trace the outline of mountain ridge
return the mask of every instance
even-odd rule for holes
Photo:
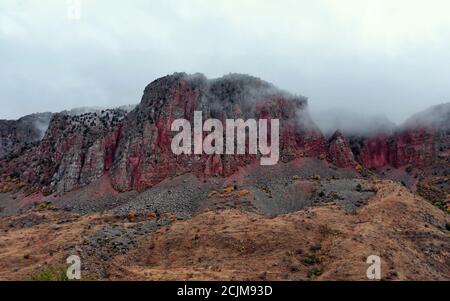
[[[205,118],[216,118],[222,120],[229,118],[277,118],[281,119],[280,140],[280,157],[282,162],[288,162],[296,158],[313,157],[328,161],[340,168],[374,168],[399,167],[409,165],[419,168],[429,167],[441,160],[448,162],[449,135],[445,128],[398,128],[391,134],[386,133],[363,136],[354,136],[338,132],[327,140],[309,115],[307,97],[297,96],[278,89],[273,85],[258,78],[241,74],[231,74],[211,80],[200,74],[175,73],[155,80],[146,86],[140,104],[130,110],[115,109],[77,115],[62,113],[53,115],[44,138],[36,145],[11,158],[0,162],[1,171],[5,174],[21,174],[20,179],[30,191],[40,191],[45,194],[64,193],[89,184],[106,175],[114,188],[119,191],[137,190],[142,191],[168,178],[191,172],[199,176],[228,176],[236,172],[238,168],[256,161],[258,156],[251,155],[223,157],[218,155],[194,157],[172,155],[170,148],[170,140],[173,135],[170,130],[170,123],[177,118],[185,118],[191,121],[195,110],[202,110]]]

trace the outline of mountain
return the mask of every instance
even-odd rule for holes
[[[5,122],[3,137],[8,137],[13,153],[0,160],[0,230],[9,244],[0,244],[0,279],[39,279],[50,276],[70,255],[77,254],[83,259],[83,274],[89,279],[169,279],[173,280],[230,279],[289,280],[318,279],[366,279],[366,256],[379,253],[384,263],[382,278],[386,280],[422,279],[449,279],[448,241],[450,201],[449,131],[446,106],[431,109],[418,114],[403,125],[386,131],[355,132],[337,129],[324,135],[309,114],[307,99],[281,90],[269,83],[250,75],[232,74],[210,80],[201,74],[175,73],[155,80],[146,87],[140,105],[113,109],[79,109],[49,115],[44,135],[34,135],[30,144],[24,134],[38,129],[33,121],[46,119],[24,117],[28,130],[18,130],[17,122]],[[171,149],[172,138],[171,123],[181,117],[193,123],[195,111],[201,111],[203,120],[214,118],[225,124],[226,119],[257,119],[276,118],[280,120],[280,162],[272,166],[261,166],[260,155],[174,155]]]
[[[395,129],[391,134],[387,133],[379,133],[367,135],[347,135],[353,151],[359,163],[368,168],[382,168],[387,166],[398,167],[409,165],[422,168],[428,167],[438,163],[444,164],[448,164],[449,155],[450,129],[450,104],[443,104],[431,108],[415,115],[409,119],[403,124]]]
[[[208,80],[202,74],[188,75],[182,72],[156,80],[146,87],[142,100],[139,106],[126,117],[122,129],[122,139],[118,142],[117,155],[111,174],[111,178],[114,188],[121,190],[137,189],[143,190],[160,182],[166,178],[190,172],[200,175],[231,175],[237,168],[259,160],[257,155],[236,156],[203,155],[198,158],[194,156],[177,156],[172,153],[170,142],[174,134],[170,131],[172,120],[179,118],[185,118],[193,124],[194,111],[203,111],[203,120],[211,118],[219,119],[225,125],[225,119],[280,118],[280,157],[282,161],[288,161],[300,156],[318,156],[325,153],[325,141],[319,130],[309,118],[305,118],[307,102],[305,98],[291,95],[276,88],[272,85],[257,78],[245,75],[231,74],[215,80]]]
[[[50,121],[52,114],[50,113],[38,113],[25,116],[17,120],[0,120],[0,159],[10,156],[17,156],[23,149],[28,147],[34,143],[36,143],[41,140],[44,135]]]
[[[450,103],[444,103],[439,105],[433,106],[425,110],[414,115],[410,118],[406,120],[402,126],[404,128],[415,128],[428,127],[437,129],[441,129],[445,130],[450,128]]]
[[[30,191],[40,191],[45,194],[64,193],[90,184],[104,177],[116,191],[143,191],[169,178],[188,173],[192,173],[198,176],[230,176],[240,168],[258,161],[260,155],[174,155],[171,149],[171,140],[175,134],[169,129],[173,120],[183,117],[193,123],[194,111],[203,111],[203,120],[213,118],[221,120],[243,118],[276,118],[280,119],[280,161],[286,162],[305,157],[325,159],[340,168],[354,169],[357,165],[370,169],[396,168],[409,165],[419,168],[429,167],[443,160],[448,163],[449,142],[448,123],[448,104],[433,108],[418,115],[401,127],[385,130],[376,129],[365,134],[338,131],[327,140],[309,115],[306,98],[289,94],[262,80],[248,75],[230,74],[220,78],[210,80],[201,74],[176,73],[156,80],[146,87],[140,104],[133,108],[106,110],[95,109],[88,113],[77,114],[90,109],[79,109],[53,115],[45,135],[40,143],[16,158],[0,162],[0,170],[5,174],[18,174]],[[432,122],[424,123],[434,113],[440,113],[439,118],[431,118]],[[411,127],[412,120],[421,121],[414,123],[424,125]],[[16,148],[27,141],[14,144]]]
[[[233,74],[214,80],[209,80],[201,74],[189,75],[180,72],[157,80],[146,87],[140,104],[129,113],[120,109],[105,111],[110,117],[100,116],[96,112],[73,116],[57,113],[52,119],[47,133],[39,145],[19,158],[3,164],[4,172],[14,170],[35,191],[63,193],[88,184],[106,175],[114,188],[120,191],[137,190],[141,191],[153,186],[167,178],[190,172],[200,175],[230,175],[240,167],[258,161],[258,155],[235,156],[203,155],[198,158],[194,156],[177,156],[172,153],[170,142],[174,134],[170,130],[171,122],[177,118],[185,118],[193,122],[194,111],[198,110],[203,111],[203,119],[214,118],[224,121],[228,118],[256,118],[277,118],[281,119],[280,138],[280,157],[282,161],[288,161],[301,156],[314,157],[325,156],[326,150],[324,137],[309,117],[306,110],[307,102],[305,98],[291,95],[262,80],[250,76]]]
[[[44,113],[37,113],[25,116],[17,120],[0,120],[0,137],[1,141],[0,148],[0,159],[10,156],[16,157],[27,148],[41,140],[44,136],[48,128],[53,115],[57,113],[49,112]],[[59,114],[74,116],[90,113],[94,113],[101,114],[102,111],[109,110],[109,108],[101,107],[80,107],[69,110],[64,110]],[[127,112],[132,111],[137,105],[125,105],[115,108]]]

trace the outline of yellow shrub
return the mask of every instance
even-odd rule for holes
[[[251,192],[245,189],[242,189],[239,193],[240,196],[245,196],[249,194]]]
[[[230,186],[226,187],[223,191],[223,193],[232,193],[234,191],[234,187],[233,186]]]
[[[359,173],[362,173],[363,171],[363,167],[359,164],[355,166],[355,170]]]

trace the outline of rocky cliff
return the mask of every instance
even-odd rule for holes
[[[411,165],[421,168],[432,165],[440,160],[448,163],[449,146],[450,142],[447,111],[442,108],[437,110],[442,116],[430,123],[422,122],[428,114],[421,115],[390,133],[380,133],[363,136],[351,136],[337,132],[327,141],[309,116],[306,98],[289,94],[260,79],[245,75],[231,74],[211,81],[201,74],[188,75],[184,73],[176,73],[153,81],[145,89],[140,104],[130,112],[122,109],[96,111],[79,115],[69,114],[54,114],[43,138],[37,145],[24,150],[16,157],[11,157],[0,161],[0,176],[19,175],[27,190],[48,194],[56,192],[64,193],[89,184],[102,178],[119,191],[137,190],[142,191],[168,178],[187,173],[193,173],[199,177],[228,176],[236,172],[238,168],[259,161],[261,155],[174,155],[171,149],[171,140],[175,134],[171,130],[171,123],[178,118],[185,118],[193,123],[194,111],[203,111],[203,120],[211,118],[220,119],[224,125],[226,119],[280,119],[280,160],[286,162],[302,157],[314,157],[326,160],[340,168],[354,168],[359,164],[367,168],[397,167]],[[18,141],[28,141],[19,135]],[[4,136],[13,131],[5,129]],[[21,145],[14,141],[14,147]]]
[[[355,136],[349,135],[347,138],[351,146],[353,152],[358,162],[368,168],[381,168],[386,166],[399,167],[409,165],[420,168],[423,168],[443,161],[448,164],[450,136],[450,103],[433,107],[423,112],[417,114],[409,119],[392,133],[380,133],[363,136]]]
[[[54,114],[45,135],[38,145],[27,150],[20,157],[0,161],[0,168],[3,175],[19,174],[21,181],[25,182],[29,191],[40,191],[46,194],[54,192],[66,192],[78,187],[88,184],[102,176],[111,167],[120,129],[120,124],[127,113],[122,110],[106,110],[99,113],[89,113],[73,116],[62,114]]]
[[[204,120],[210,118],[220,119],[225,125],[225,119],[274,118],[280,119],[280,157],[284,162],[300,156],[319,156],[326,153],[324,137],[307,115],[306,108],[307,102],[305,98],[290,95],[259,79],[244,75],[231,75],[210,81],[200,74],[190,75],[179,73],[156,80],[146,87],[140,105],[126,117],[122,130],[122,138],[118,144],[114,165],[111,172],[111,179],[114,187],[119,190],[137,189],[142,190],[152,186],[166,178],[188,172],[208,176],[219,175],[224,176],[232,174],[239,167],[254,162],[258,159],[258,155],[208,155],[194,156],[186,155],[176,156],[171,151],[171,139],[174,134],[170,130],[172,122],[178,118],[188,119],[193,124],[194,111],[202,111]]]
[[[228,156],[222,155],[174,155],[171,149],[171,139],[176,133],[171,132],[171,123],[178,118],[184,118],[192,122],[195,110],[203,112],[203,119],[216,118],[225,123],[225,119],[274,118],[280,119],[280,160],[287,161],[303,156],[312,157],[326,157],[326,143],[322,134],[309,117],[306,109],[307,101],[304,97],[290,95],[257,78],[244,75],[230,75],[214,80],[209,80],[201,74],[188,75],[181,72],[155,80],[146,87],[140,104],[130,114],[123,110],[110,110],[73,116],[65,114],[55,114],[45,135],[39,145],[17,158],[0,163],[4,175],[13,172],[21,175],[21,180],[26,182],[28,187],[46,194],[56,192],[63,193],[88,184],[104,176],[110,180],[114,188],[120,191],[135,190],[144,190],[169,177],[191,172],[199,176],[228,176],[240,167],[259,160],[259,155]]]

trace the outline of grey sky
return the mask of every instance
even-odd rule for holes
[[[311,111],[320,112],[335,108],[366,114],[384,114],[395,122],[401,122],[412,114],[435,104],[450,101],[450,2],[445,0],[416,1],[412,0],[347,0],[287,1],[150,0],[81,0],[81,19],[76,21],[67,20],[67,0],[1,0],[0,5],[0,118],[14,118],[37,111],[57,111],[82,106],[106,106],[138,103],[145,85],[158,77],[180,71],[191,73],[201,72],[212,78],[232,72],[247,73],[269,81],[283,89],[309,97]]]

